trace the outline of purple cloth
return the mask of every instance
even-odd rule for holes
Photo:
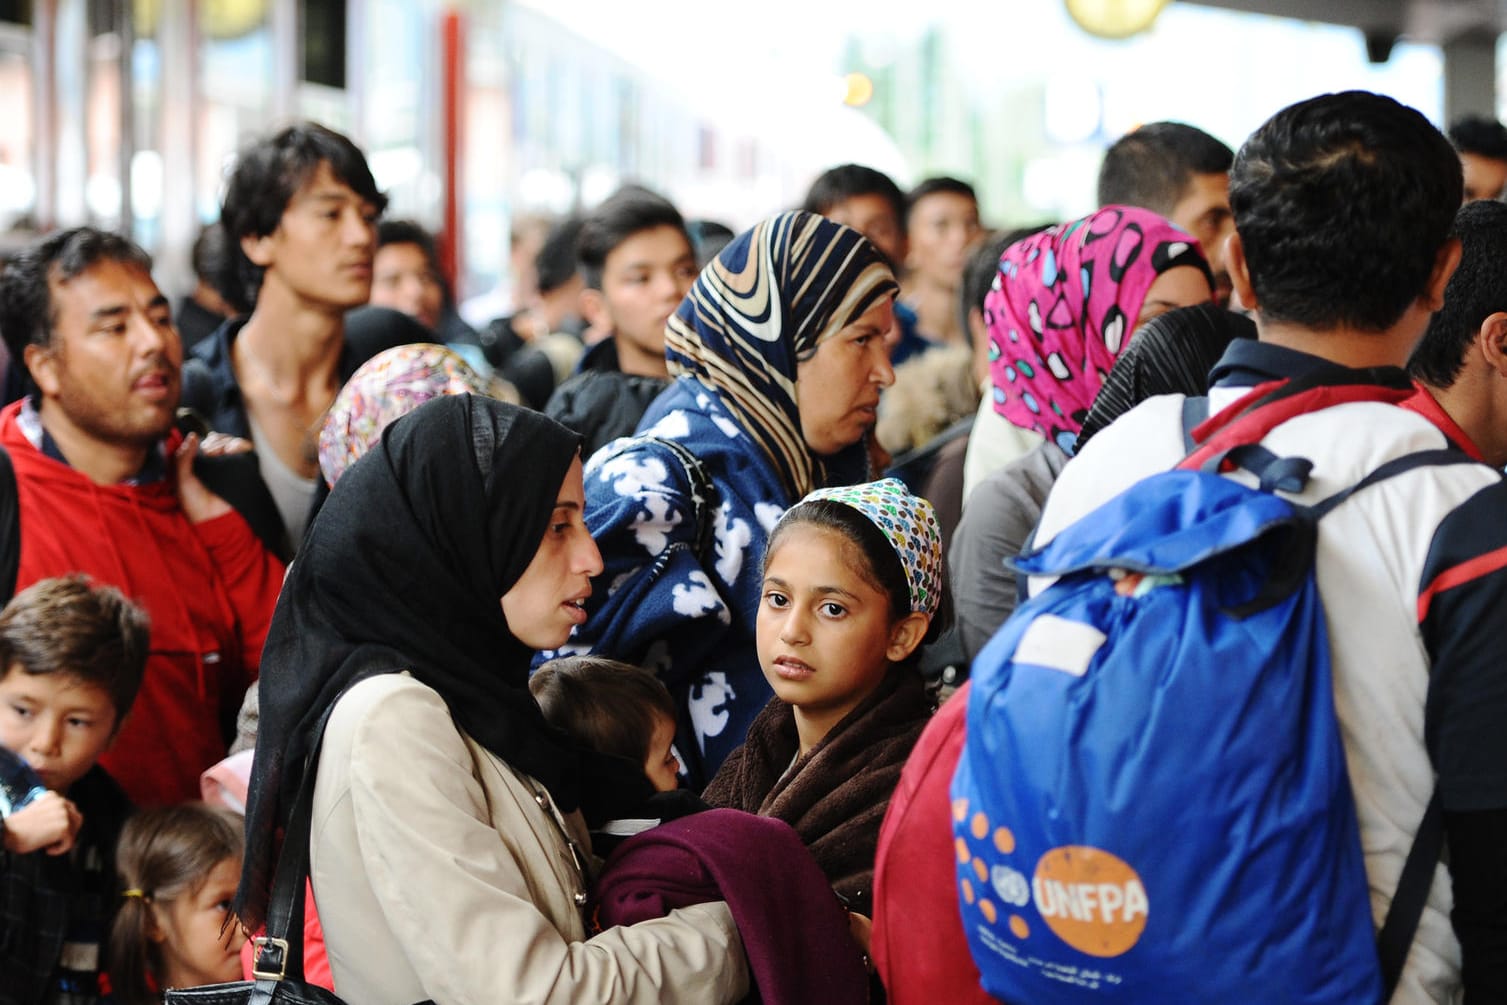
[[[596,887],[597,917],[604,928],[666,916],[673,909],[716,900],[726,900],[740,932],[759,1000],[768,1005],[820,1002],[824,1005],[866,1005],[869,984],[859,949],[849,933],[847,916],[821,871],[792,828],[780,820],[727,809],[715,809],[671,821],[628,839],[611,855]]]

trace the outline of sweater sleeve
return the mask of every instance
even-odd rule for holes
[[[256,678],[262,651],[285,572],[282,563],[265,548],[239,513],[232,512],[192,526],[209,554],[234,612],[249,684]]]
[[[533,824],[522,816],[502,834],[491,818],[507,808],[489,804],[488,793],[476,777],[473,757],[438,695],[427,689],[403,689],[370,708],[355,731],[350,753],[349,798],[361,860],[359,867],[425,995],[438,1002],[461,1003],[507,1000],[526,1005],[577,1003],[695,1003],[736,1001],[747,992],[747,966],[728,907],[721,902],[677,910],[664,918],[608,930],[584,942],[569,942],[536,905],[537,898],[559,896],[554,843],[530,857]],[[327,901],[316,870],[316,894],[332,935],[338,907]],[[331,956],[338,988],[342,963],[331,939]]]

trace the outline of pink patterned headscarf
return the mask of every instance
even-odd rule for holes
[[[1151,211],[1127,206],[1109,206],[1079,220],[1054,227],[1009,246],[1002,256],[994,283],[984,302],[995,410],[1013,425],[1041,433],[1070,453],[1084,419],[1109,370],[1129,340],[1150,286],[1161,273],[1189,264],[1210,275],[1196,239]]]

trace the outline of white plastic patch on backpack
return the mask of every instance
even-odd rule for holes
[[[1094,656],[1107,640],[1107,635],[1092,625],[1049,614],[1042,614],[1035,618],[1022,635],[1013,657],[1017,663],[1029,664],[1060,671],[1079,678],[1085,674]]]

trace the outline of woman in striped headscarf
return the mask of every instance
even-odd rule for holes
[[[703,272],[667,328],[666,352],[673,383],[648,409],[634,437],[613,442],[592,457],[586,471],[586,519],[605,561],[584,620],[562,652],[596,652],[656,670],[676,698],[680,714],[676,747],[693,785],[700,786],[743,740],[748,724],[772,695],[757,662],[753,624],[760,593],[760,562],[769,532],[786,508],[815,488],[867,480],[866,434],[873,425],[880,391],[894,381],[884,337],[892,326],[897,284],[882,256],[858,232],[809,213],[787,213],[760,224],[731,242]]]

